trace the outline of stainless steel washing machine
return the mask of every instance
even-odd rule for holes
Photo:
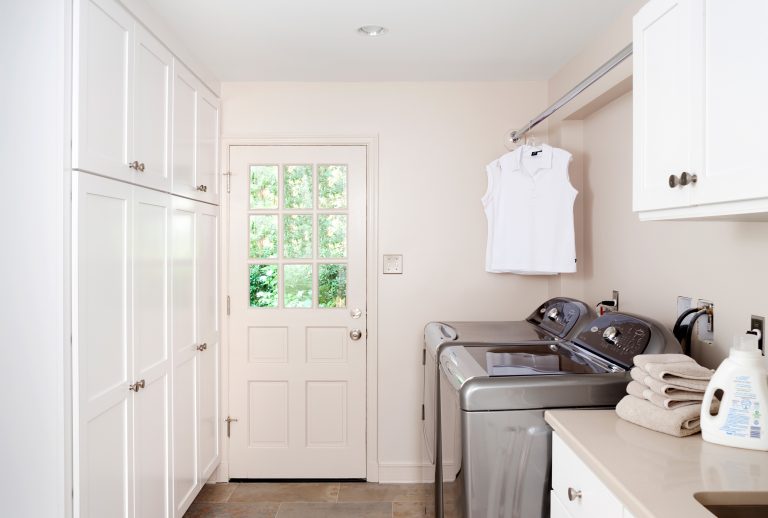
[[[564,297],[557,297],[542,303],[525,320],[478,322],[430,322],[425,328],[423,359],[424,371],[423,429],[427,453],[431,463],[435,458],[436,410],[435,405],[436,397],[437,359],[438,351],[451,344],[464,343],[477,343],[489,345],[498,345],[522,341],[550,341],[557,338],[567,338],[578,333],[596,315],[590,306],[581,301]],[[443,375],[441,398],[443,402],[440,414],[444,423],[441,443],[442,477],[447,481],[454,480],[461,464],[460,417],[456,390],[452,390]]]
[[[460,416],[461,463],[456,481],[450,482],[436,478],[436,516],[455,516],[469,518],[528,518],[549,516],[551,430],[544,420],[544,410],[559,408],[611,408],[624,396],[634,355],[646,353],[680,353],[680,346],[670,332],[653,320],[624,313],[610,313],[592,320],[572,338],[541,343],[520,341],[518,345],[493,345],[473,343],[448,345],[439,352],[440,370],[451,389],[440,392],[453,392],[451,402],[457,405]],[[443,422],[437,419],[437,440],[439,445]],[[437,448],[436,458],[439,467],[441,451]]]

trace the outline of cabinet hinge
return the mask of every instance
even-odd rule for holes
[[[421,406],[421,420],[424,421],[425,419],[425,406],[423,403]]]
[[[230,296],[227,296],[226,302],[227,314],[229,317],[231,308],[230,301]]]
[[[230,194],[231,188],[231,179],[232,173],[228,171],[228,172],[222,174],[226,177],[226,192]]]

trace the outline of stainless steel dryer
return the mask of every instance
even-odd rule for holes
[[[650,319],[624,313],[610,313],[593,320],[569,340],[553,340],[549,343],[522,342],[518,345],[458,344],[444,348],[440,354],[440,369],[444,374],[460,413],[462,457],[457,481],[436,483],[436,515],[475,518],[549,517],[551,430],[544,420],[544,410],[559,408],[611,408],[624,396],[634,355],[646,353],[680,353],[680,347],[670,331]]]
[[[595,317],[594,310],[582,301],[564,297],[557,297],[546,301],[536,308],[526,320],[485,322],[430,322],[425,328],[423,359],[424,373],[423,429],[427,453],[431,462],[435,461],[435,437],[437,357],[438,351],[451,344],[462,343],[477,343],[489,345],[496,345],[522,341],[550,341],[556,338],[567,338],[576,334]],[[442,389],[442,439],[443,479],[454,480],[461,464],[460,419],[457,394],[446,381],[443,374]]]

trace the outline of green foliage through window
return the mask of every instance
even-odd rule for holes
[[[290,264],[284,266],[284,306],[287,308],[308,308],[312,307],[312,265],[308,264]]]
[[[277,215],[250,215],[250,257],[255,259],[276,258],[277,256],[278,239],[277,230]]]
[[[345,264],[320,264],[318,267],[318,306],[321,308],[342,308],[346,307],[347,267]]]
[[[257,165],[251,166],[250,175],[250,209],[276,209],[278,206],[278,166],[274,165]]]
[[[318,168],[318,204],[320,209],[331,209],[346,208],[347,204],[347,166],[343,165],[320,165]]]
[[[284,207],[288,209],[307,209],[312,208],[313,188],[313,184],[312,165],[288,165],[284,167]]]
[[[278,266],[273,264],[253,264],[249,266],[250,302],[250,306],[255,307],[277,307],[278,297]]]
[[[284,227],[283,256],[286,258],[311,258],[313,253],[312,246],[312,233],[313,235],[312,215],[285,215],[283,222]]]
[[[347,216],[340,214],[335,214],[331,215],[318,215],[318,228],[319,256],[322,258],[342,258],[346,257],[347,249],[346,237],[347,229]]]

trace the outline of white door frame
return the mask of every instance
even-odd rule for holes
[[[264,146],[269,145],[302,146],[366,146],[366,286],[367,320],[366,389],[366,479],[370,482],[379,482],[378,439],[378,261],[378,137],[329,137],[325,136],[305,137],[263,136],[244,138],[221,136],[222,175],[220,207],[221,227],[220,263],[221,267],[221,314],[221,415],[222,459],[220,467],[210,479],[225,483],[229,478],[229,446],[224,419],[229,415],[229,381],[230,324],[227,312],[227,301],[229,285],[229,245],[230,207],[228,193],[229,152],[231,146]]]

